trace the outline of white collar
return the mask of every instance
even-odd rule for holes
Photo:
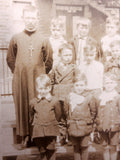
[[[52,99],[52,97],[50,93],[49,93],[45,96],[43,96],[39,94],[37,97],[38,98],[38,102],[42,100],[42,99],[46,99],[47,101],[51,101]]]

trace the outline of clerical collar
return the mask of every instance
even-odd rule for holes
[[[31,32],[30,32],[26,30],[24,30],[25,33],[30,36],[34,33],[36,32],[36,30]]]
[[[47,99],[45,100],[50,101],[52,100],[52,97],[50,93],[45,96],[39,95],[37,97],[39,103],[42,99]]]

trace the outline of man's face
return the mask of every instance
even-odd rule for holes
[[[24,11],[23,19],[25,24],[25,29],[30,32],[32,32],[36,31],[36,30],[38,26],[38,18],[37,11],[32,12],[28,11]]]
[[[74,83],[74,89],[76,93],[80,95],[81,94],[83,93],[86,88],[86,85],[84,81],[78,81]]]
[[[61,54],[61,58],[64,64],[70,64],[72,60],[72,50],[68,49],[63,49]]]
[[[78,33],[81,37],[85,37],[88,36],[88,35],[90,28],[89,24],[85,23],[80,23],[78,27]]]

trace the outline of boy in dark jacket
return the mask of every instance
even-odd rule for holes
[[[56,159],[55,146],[56,138],[59,134],[59,131],[58,122],[60,118],[61,114],[60,107],[61,109],[59,101],[54,97],[51,94],[51,82],[49,78],[46,74],[41,74],[40,76],[36,78],[36,88],[37,94],[36,98],[32,99],[30,103],[31,110],[32,134],[32,138],[36,145],[39,149],[41,158],[41,160],[45,159],[54,160]]]
[[[72,92],[69,95],[65,103],[65,111],[67,119],[68,128],[68,132],[74,148],[74,160],[87,160],[88,158],[88,146],[90,139],[90,133],[92,132],[93,128],[93,124],[96,113],[96,105],[94,97],[90,96],[89,96],[88,92],[85,91],[86,87],[86,82],[87,84],[86,77],[83,75],[78,75],[74,84],[74,88]]]

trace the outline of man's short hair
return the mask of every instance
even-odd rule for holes
[[[33,6],[26,6],[23,10],[23,15],[24,17],[24,13],[27,12],[36,12],[38,17],[39,17],[39,13],[38,8],[37,8]]]

